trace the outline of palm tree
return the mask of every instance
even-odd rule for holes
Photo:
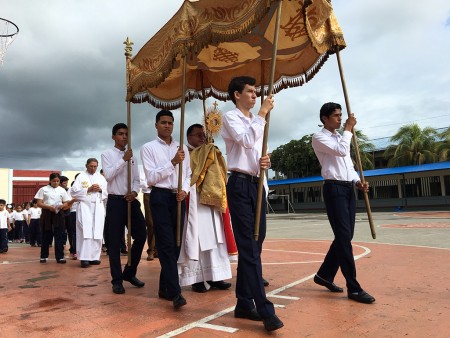
[[[438,148],[439,161],[448,161],[450,158],[449,159],[450,151],[450,127],[449,127],[441,133],[440,132],[439,136],[441,140],[439,143]]]
[[[391,137],[390,141],[392,144],[384,151],[384,157],[388,159],[388,167],[394,167],[410,165],[417,165],[436,162],[438,161],[438,155],[437,151],[438,141],[438,135],[435,129],[428,127],[421,129],[420,126],[415,123],[401,127],[395,135]]]

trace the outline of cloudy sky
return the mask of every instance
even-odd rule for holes
[[[100,158],[101,152],[112,146],[111,127],[118,122],[126,122],[124,41],[127,36],[134,41],[134,55],[181,6],[182,0],[0,0],[0,17],[9,19],[19,25],[20,33],[8,50],[3,65],[0,69],[0,167],[18,169],[81,170],[88,156]],[[450,0],[413,1],[409,0],[333,0],[333,7],[344,33],[347,47],[341,54],[351,107],[358,120],[358,128],[372,139],[392,136],[402,125],[415,122],[424,127],[449,127],[450,121]],[[336,59],[333,55],[313,80],[301,87],[285,90],[276,95],[276,105],[271,118],[269,145],[270,150],[318,130],[318,112],[322,103],[329,101],[344,103]],[[157,110],[146,103],[132,105],[132,146],[136,153],[145,142],[155,138],[154,118]],[[201,121],[203,105],[200,101],[187,104],[185,126]],[[231,109],[233,104],[219,102],[222,112]],[[223,150],[223,141],[219,137],[215,142]],[[174,111],[176,122],[179,122],[179,111]],[[179,133],[176,125],[174,136],[178,138]],[[208,99],[207,106],[211,105],[214,99]]]

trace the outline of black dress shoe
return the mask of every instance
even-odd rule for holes
[[[132,277],[127,277],[123,276],[122,279],[130,283],[134,286],[140,288],[144,286],[145,284],[146,283],[139,280],[139,279],[134,276]]]
[[[343,292],[343,288],[340,287],[336,285],[332,282],[330,282],[324,279],[316,274],[314,277],[314,282],[319,285],[324,286],[330,290],[332,292]]]
[[[57,263],[62,264],[66,264],[66,260],[63,258],[64,259],[59,259],[58,258]]]
[[[348,293],[348,298],[354,300],[358,302],[369,304],[374,302],[375,300],[376,299],[362,289],[360,292]]]
[[[263,283],[264,287],[265,287],[269,286],[269,282],[263,278]]]
[[[89,261],[90,265],[100,265],[101,263],[101,261],[99,260],[92,260],[94,261]]]
[[[125,292],[125,290],[122,284],[123,283],[117,283],[112,285],[112,289],[115,294],[124,294]]]
[[[275,315],[272,316],[268,318],[265,318],[263,319],[264,327],[267,331],[273,331],[282,328],[284,325],[282,321]]]
[[[200,283],[196,283],[192,284],[192,289],[194,292],[201,293],[206,293],[207,291],[207,290],[203,282],[198,282]]]
[[[262,318],[258,313],[255,308],[251,309],[246,309],[236,306],[234,312],[234,317],[237,318],[242,318],[251,320],[256,321],[262,321]]]
[[[80,263],[82,269],[83,268],[88,268],[90,265],[89,261],[83,260],[82,259]]]
[[[208,285],[209,283],[211,287],[216,288],[222,290],[226,290],[230,288],[232,284],[228,282],[226,282],[222,280],[223,281],[208,281]]]
[[[187,304],[187,303],[184,297],[180,294],[176,296],[175,296],[173,300],[173,305],[174,309],[178,309]]]

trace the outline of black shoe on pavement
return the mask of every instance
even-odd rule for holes
[[[176,296],[175,296],[173,300],[173,305],[174,309],[178,309],[187,304],[187,303],[184,297],[180,294]]]
[[[47,258],[40,258],[40,263],[47,263]]]
[[[258,313],[255,308],[251,309],[246,309],[236,306],[234,312],[234,317],[236,318],[240,318],[247,319],[255,321],[262,321],[262,318]]]
[[[316,274],[314,277],[314,282],[319,285],[323,286],[327,288],[332,292],[339,292],[339,293],[343,292],[343,288],[340,287],[336,285],[332,282],[326,280]]]
[[[269,286],[269,282],[263,278],[263,283],[264,287],[265,287]]]
[[[140,288],[144,286],[145,284],[146,283],[139,280],[139,279],[134,276],[132,277],[127,277],[123,276],[122,279],[130,283],[134,286]]]
[[[208,281],[208,285],[209,283],[211,287],[216,288],[222,290],[226,290],[230,288],[232,284],[228,282],[226,282],[222,280],[223,281]]]
[[[363,290],[359,291],[361,292],[348,293],[348,298],[356,301],[362,303],[369,304],[374,302],[375,300],[375,298]]]
[[[268,318],[265,318],[263,319],[264,327],[267,331],[274,331],[283,327],[284,325],[282,321],[275,315],[272,316]]]
[[[64,259],[59,259],[58,258],[57,263],[62,264],[66,264],[66,260],[63,258]]]
[[[205,288],[204,282],[198,282],[200,283],[196,283],[192,284],[192,291],[199,293],[206,293],[207,291],[206,286]]]
[[[81,268],[88,268],[90,265],[89,261],[83,260],[80,261]]]
[[[94,261],[89,261],[89,264],[92,265],[100,265],[101,263],[101,261],[99,260],[92,260]]]
[[[113,293],[118,294],[124,294],[125,292],[125,290],[122,284],[123,283],[117,283],[112,285],[112,289]]]

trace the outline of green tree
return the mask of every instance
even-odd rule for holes
[[[437,152],[439,157],[439,161],[446,161],[450,160],[450,156],[449,158],[450,152],[450,127],[449,127],[441,133],[439,135],[440,140],[442,140],[438,143]]]
[[[312,135],[305,135],[299,140],[292,140],[288,143],[280,146],[273,151],[271,157],[271,167],[276,173],[276,177],[280,174],[289,178],[298,177],[304,177],[320,175],[320,165],[314,153],[311,143],[312,139]]]
[[[375,149],[375,145],[369,141],[369,138],[363,133],[359,130],[356,130],[356,136],[358,144],[359,154],[360,152],[361,163],[363,170],[367,170],[374,169],[374,163],[373,152]],[[351,147],[351,157],[355,167],[355,171],[360,169],[357,167],[356,160],[355,151],[352,140]],[[342,134],[343,130],[338,131]]]
[[[437,139],[438,135],[435,129],[428,127],[421,129],[419,125],[415,124],[402,126],[395,135],[391,137],[390,141],[392,144],[385,150],[384,155],[388,160],[388,167],[394,167],[410,165],[417,165],[436,162],[438,161],[438,155],[437,153],[438,143]]]

